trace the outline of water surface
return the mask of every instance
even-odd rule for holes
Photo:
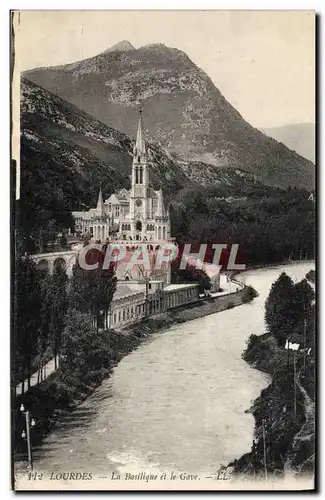
[[[271,285],[284,269],[295,281],[302,279],[315,264],[303,262],[298,264],[246,272],[244,276],[246,283],[252,285],[261,295],[251,303],[182,324],[151,336],[149,340],[123,359],[115,369],[113,375],[107,380],[76,410],[59,422],[54,430],[34,453],[35,469],[55,471],[90,471],[105,475],[114,470],[119,472],[160,471],[182,471],[208,474],[250,450],[254,427],[254,418],[245,412],[268,383],[266,375],[250,367],[241,357],[246,342],[250,334],[262,334],[264,330],[264,304]]]

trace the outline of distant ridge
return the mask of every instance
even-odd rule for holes
[[[295,151],[302,156],[315,163],[315,123],[298,123],[296,124],[290,124],[276,127],[261,129],[263,133],[286,145],[290,149]]]

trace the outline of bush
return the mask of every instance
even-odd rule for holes
[[[257,346],[260,342],[260,338],[258,335],[252,334],[251,334],[246,342],[247,346],[246,351],[250,350]]]
[[[232,301],[230,301],[227,306],[227,309],[231,309],[231,308],[235,307],[235,303]]]
[[[242,302],[244,303],[248,303],[258,296],[258,294],[256,290],[251,286],[247,286],[244,293],[242,297]]]
[[[316,279],[316,275],[315,270],[310,270],[306,275],[306,279],[312,283],[315,284]]]

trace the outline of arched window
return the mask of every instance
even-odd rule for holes
[[[143,166],[139,167],[139,178],[138,183],[141,184],[143,183],[143,167],[141,167]]]
[[[136,226],[136,230],[138,231],[142,231],[142,225],[141,221],[137,221]]]
[[[66,271],[66,263],[64,259],[62,258],[57,258],[54,262],[54,268],[56,269],[60,268],[61,270]]]
[[[39,261],[37,265],[37,269],[43,271],[48,271],[49,269],[49,262],[47,260],[43,259]]]

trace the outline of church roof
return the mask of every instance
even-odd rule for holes
[[[130,194],[130,192],[129,191],[125,189],[122,189],[117,192],[112,194],[110,197],[105,200],[105,205],[107,205],[109,203],[118,205],[119,204],[125,204],[129,202]]]
[[[130,191],[124,188],[123,188],[118,191],[117,192],[116,194],[119,200],[121,200],[126,199],[124,200],[129,200],[130,196]]]
[[[127,275],[132,276],[132,279],[144,279],[148,275],[153,275],[156,269],[156,265],[157,253],[154,251],[147,248],[151,245],[148,243],[140,243],[139,245],[134,242],[130,242],[130,245],[126,245],[126,253],[123,259],[116,262],[116,271],[117,277],[125,276]],[[132,265],[129,264],[134,254],[134,249],[139,246],[143,247],[146,255],[142,254],[142,258],[138,255],[139,260],[148,258],[150,260],[147,262],[144,260],[144,263],[135,263]],[[168,270],[168,262],[162,262],[160,268],[162,270]]]
[[[137,291],[136,291],[124,284],[118,283],[114,295],[113,300],[119,299],[125,297],[139,293],[138,289]]]
[[[83,218],[87,212],[83,211],[72,211],[72,214],[74,218]]]
[[[110,197],[105,200],[105,205],[109,204],[107,203],[115,204],[119,204],[119,200],[114,192]]]
[[[89,220],[98,215],[97,209],[93,208],[92,208],[87,211],[73,211],[72,214],[74,218],[81,218],[85,220]]]
[[[193,257],[188,257],[187,260],[188,265],[196,267],[196,266],[200,266],[198,268],[203,270],[208,276],[210,278],[215,278],[219,276],[221,267],[218,265],[214,265],[216,264],[202,262],[200,259]]]

